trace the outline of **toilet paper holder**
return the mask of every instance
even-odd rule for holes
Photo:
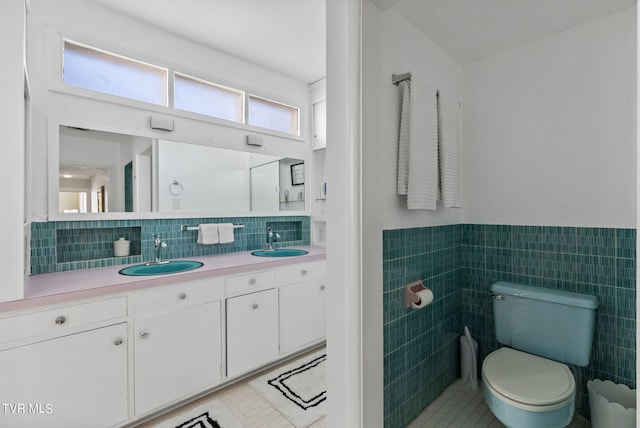
[[[426,290],[426,288],[421,281],[416,281],[406,285],[405,288],[405,307],[411,307],[412,304],[418,304],[421,299],[417,293],[423,290]]]

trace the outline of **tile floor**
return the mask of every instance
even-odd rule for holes
[[[249,378],[213,393],[140,426],[139,428],[152,428],[165,421],[183,412],[187,412],[191,409],[202,405],[209,400],[217,400],[222,402],[244,428],[296,428],[285,417],[249,385],[250,381],[264,373],[276,369],[274,367],[258,373]],[[312,424],[309,428],[326,428],[324,418]],[[293,359],[282,363],[284,365],[291,363]],[[309,352],[317,352],[317,348]],[[303,358],[307,353],[298,357]]]
[[[484,400],[481,389],[473,390],[463,384],[462,380],[456,380],[410,424],[408,428],[500,428],[504,427],[489,410]],[[260,372],[252,377],[204,397],[183,407],[142,425],[140,428],[151,428],[168,419],[203,404],[209,400],[216,399],[223,403],[227,408],[245,428],[296,428],[267,401],[249,385],[249,382],[264,373]],[[577,415],[569,428],[591,428],[590,423]],[[309,428],[326,428],[324,417]],[[291,363],[287,361],[281,365]]]
[[[474,391],[458,379],[452,384],[412,422],[408,428],[500,428],[505,427],[495,417],[488,408],[484,400],[481,387]],[[590,423],[577,415],[569,428],[590,428]]]

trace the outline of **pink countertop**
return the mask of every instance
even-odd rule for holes
[[[200,257],[193,257],[187,259],[201,262],[205,265],[195,270],[181,273],[153,276],[129,276],[121,275],[117,272],[128,265],[122,265],[110,267],[36,275],[28,277],[25,283],[24,299],[0,303],[0,312],[66,302],[74,300],[119,293],[173,283],[178,281],[188,281],[210,277],[240,273],[253,270],[267,269],[299,262],[325,259],[325,248],[313,246],[299,246],[295,247],[309,252],[304,256],[273,258],[252,256],[250,251]]]

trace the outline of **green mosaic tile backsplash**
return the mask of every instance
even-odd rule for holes
[[[635,388],[635,364],[636,230],[632,229],[464,224],[460,225],[383,231],[385,394],[385,427],[402,427],[408,425],[459,373],[459,346],[457,338],[467,324],[478,341],[480,359],[500,346],[494,339],[493,316],[489,286],[501,280],[592,294],[598,297],[599,305],[591,364],[578,370],[578,388],[577,413],[589,417],[586,383],[591,378],[607,379]],[[420,311],[403,308],[404,285],[421,278],[427,286],[432,288],[436,297],[434,304]]]
[[[278,246],[310,245],[310,218],[306,216],[275,217],[252,217],[128,220],[84,221],[72,221],[31,223],[31,273],[38,274],[119,265],[153,260],[153,237],[156,233],[169,245],[163,252],[163,258],[168,259],[203,256],[253,250],[265,248],[267,224],[282,236],[276,244]],[[180,226],[184,224],[194,226],[204,223],[224,223],[244,224],[245,228],[234,229],[235,241],[228,244],[202,245],[196,244],[198,231],[181,231]],[[113,257],[113,241],[122,236],[131,241],[130,257]]]

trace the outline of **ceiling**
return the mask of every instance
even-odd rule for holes
[[[134,0],[88,0],[94,3],[114,10],[212,48],[238,57],[306,83],[312,83],[324,77],[326,73],[325,50],[325,0]]]
[[[110,8],[199,43],[236,56],[304,82],[311,83],[326,76],[326,28],[325,0],[88,0],[94,3]],[[462,65],[616,12],[635,6],[637,0],[371,0],[383,10],[395,9]]]
[[[96,177],[108,177],[109,170],[106,169],[87,167],[72,166],[60,165],[59,170],[59,177],[64,179],[85,180],[90,180]]]
[[[637,0],[371,0],[383,10],[393,7],[458,62],[462,64],[467,64],[500,52],[525,44],[552,34],[623,10],[635,6]]]

